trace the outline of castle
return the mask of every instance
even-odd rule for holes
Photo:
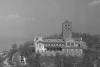
[[[55,55],[56,51],[57,52],[68,55],[75,56],[82,56],[83,52],[84,51],[82,50],[87,48],[86,43],[82,41],[82,37],[78,38],[73,38],[72,35],[72,23],[68,21],[66,21],[62,23],[62,35],[63,33],[62,37],[64,38],[60,39],[50,39],[39,37],[36,38],[35,36],[34,41],[35,46],[34,44],[35,50],[35,52],[39,52],[43,55],[52,55],[50,54]]]

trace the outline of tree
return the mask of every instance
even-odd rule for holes
[[[32,42],[30,41],[25,42],[22,46],[21,44],[19,47],[19,52],[26,57],[32,53],[31,51],[30,53],[30,47],[32,44]]]
[[[40,67],[41,66],[40,63],[40,55],[41,54],[37,53],[38,54],[34,53],[32,54],[27,58],[27,62],[30,66],[31,67]]]
[[[11,47],[13,49],[17,49],[17,47],[18,49],[17,44],[12,44]]]
[[[0,57],[0,63],[1,63],[3,58],[2,57],[1,55]]]
[[[36,67],[40,67],[41,66],[40,63],[40,55],[41,57],[40,53],[37,53],[34,59],[35,61],[35,65]]]
[[[75,62],[75,58],[71,56],[67,56],[63,55],[63,67],[73,67]]]
[[[94,67],[95,63],[97,65],[99,57],[98,59],[98,52],[96,50],[92,49],[85,49],[84,51],[83,49],[84,55],[82,59],[82,61],[80,61],[77,65],[77,67]]]
[[[55,62],[56,67],[61,67],[62,65],[62,59],[60,53],[57,52],[54,60]]]

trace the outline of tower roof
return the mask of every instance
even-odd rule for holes
[[[64,22],[62,23],[73,23],[67,20]]]

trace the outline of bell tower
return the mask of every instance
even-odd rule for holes
[[[62,23],[62,29],[63,39],[66,40],[67,38],[71,38],[72,36],[72,27],[71,22],[67,21],[66,21]]]

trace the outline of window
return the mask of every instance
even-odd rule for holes
[[[73,50],[76,51],[76,49]]]
[[[71,42],[71,46],[74,46],[74,42]]]
[[[70,30],[70,28],[67,29]]]
[[[79,46],[80,48],[80,43]]]
[[[70,46],[70,42],[67,42],[67,46]]]
[[[67,27],[64,28],[67,30]]]
[[[58,39],[57,41],[59,41]]]
[[[70,27],[70,25],[67,26]]]
[[[67,27],[67,25],[64,26]]]
[[[69,38],[69,35],[68,36]]]

